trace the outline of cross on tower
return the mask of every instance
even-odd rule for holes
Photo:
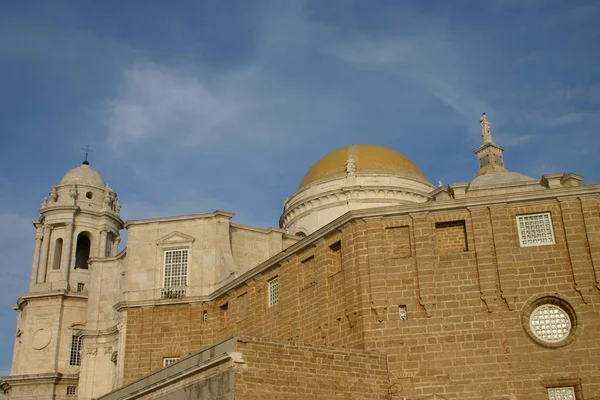
[[[83,163],[85,165],[89,165],[88,158],[88,154],[92,152],[93,152],[87,144],[85,148],[81,148],[81,150],[85,151],[85,159]]]

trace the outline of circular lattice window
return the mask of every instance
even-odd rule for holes
[[[573,309],[565,300],[552,296],[540,298],[532,303],[524,310],[523,321],[525,329],[535,341],[539,344],[550,347],[560,347],[569,343],[574,339],[574,335],[577,325],[576,315]]]
[[[530,328],[533,334],[539,339],[545,342],[552,343],[556,343],[560,342],[570,335],[572,326],[571,320],[567,312],[558,306],[550,304],[544,304],[539,306],[531,313],[530,320]]]

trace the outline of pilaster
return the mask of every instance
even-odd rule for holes
[[[63,249],[62,264],[61,266],[62,270],[62,278],[61,280],[65,282],[67,291],[68,289],[68,285],[72,259],[71,259],[73,243],[73,237],[74,225],[73,221],[69,221],[66,225],[67,229],[66,228],[65,241],[65,245]]]
[[[470,209],[476,258],[477,268],[481,298],[485,302],[488,312],[494,312],[497,305],[498,294],[497,271],[497,265],[492,228],[491,215],[489,208],[479,208],[477,209]]]
[[[429,219],[426,212],[421,214],[411,214],[415,247],[415,262],[417,270],[417,278],[420,300],[420,304],[423,306],[428,317],[432,317],[435,305],[437,301],[435,276],[436,258],[433,251],[436,247],[434,229],[433,223]]]
[[[30,290],[33,290],[34,285],[37,283],[37,279],[40,257],[41,246],[43,237],[43,233],[42,229],[38,227],[36,230],[34,256],[33,255],[32,270],[30,280]]]
[[[111,254],[113,257],[118,255],[118,250],[121,238],[120,236],[116,236],[114,240],[114,242],[112,250],[112,254]]]
[[[46,275],[47,269],[49,248],[51,236],[52,227],[49,225],[44,225],[43,234],[41,253],[39,266],[38,268],[37,283],[45,283],[46,279]]]
[[[594,271],[592,265],[592,261],[588,252],[589,245],[587,239],[584,220],[582,212],[582,205],[579,199],[568,198],[558,200],[561,208],[566,241],[571,263],[575,285],[575,290],[577,290],[586,304],[592,301],[590,297],[595,281]]]

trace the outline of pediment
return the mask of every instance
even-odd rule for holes
[[[189,235],[176,231],[174,231],[165,236],[164,236],[156,241],[156,244],[159,246],[171,245],[190,244],[194,242],[195,238]]]

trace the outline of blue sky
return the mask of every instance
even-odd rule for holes
[[[236,213],[235,221],[265,227],[277,225],[283,199],[292,194],[309,166],[332,149],[355,143],[375,143],[394,148],[416,161],[432,183],[469,181],[478,169],[473,151],[480,142],[479,114],[486,111],[492,124],[494,141],[505,147],[506,168],[535,177],[552,172],[574,172],[585,176],[586,183],[600,183],[598,155],[600,151],[600,2],[563,0],[417,1],[215,1],[57,1],[5,1],[0,3],[0,277],[3,283],[0,300],[0,375],[9,373],[17,314],[9,307],[28,286],[34,240],[32,224],[42,199],[68,170],[82,163],[84,145],[92,146],[91,163],[122,198],[124,219],[208,212],[219,209]]]

